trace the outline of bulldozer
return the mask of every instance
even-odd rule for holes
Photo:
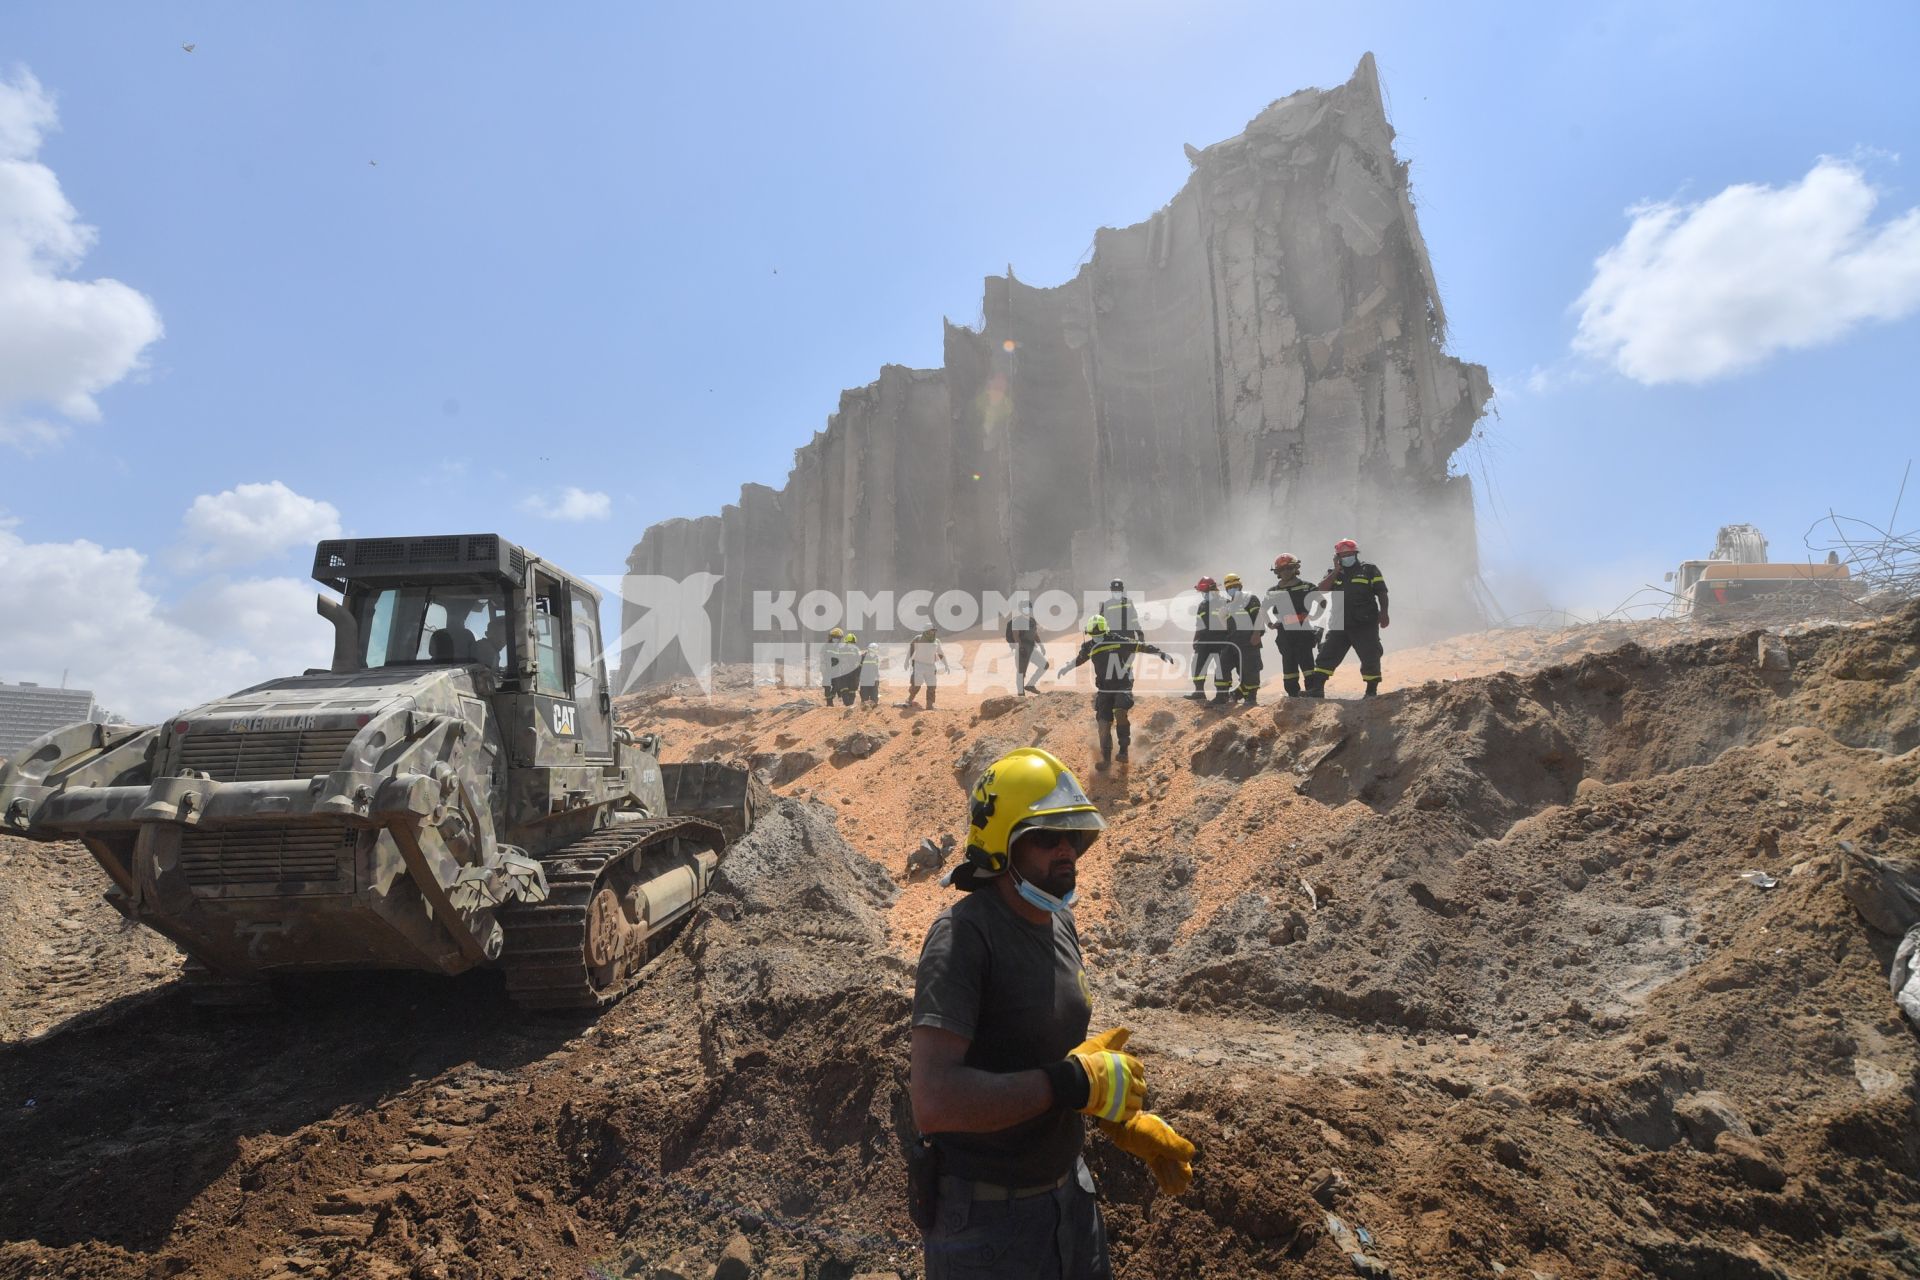
[[[1723,526],[1717,531],[1715,548],[1707,559],[1683,561],[1678,569],[1664,576],[1673,585],[1674,611],[1692,618],[1725,617],[1768,605],[1789,605],[1797,601],[1812,609],[1832,597],[1852,598],[1853,590],[1849,567],[1830,554],[1827,563],[1769,562],[1768,543],[1760,529],[1750,523]]]
[[[483,966],[503,970],[508,997],[524,1008],[599,1008],[617,1001],[705,894],[723,850],[750,829],[766,791],[742,768],[716,763],[662,764],[659,738],[616,725],[600,634],[600,592],[496,534],[325,540],[317,545],[312,576],[340,597],[318,596],[318,611],[334,628],[330,667],[268,681],[149,726],[80,722],[42,736],[0,767],[0,831],[33,839],[81,841],[107,874],[107,899],[128,919],[158,930],[184,950],[190,988],[204,1004],[258,1000],[271,977],[305,970],[412,969],[452,975]]]

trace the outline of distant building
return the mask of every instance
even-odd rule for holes
[[[48,687],[26,682],[15,684],[0,682],[0,760],[9,757],[48,732],[80,721],[105,719],[90,691]]]

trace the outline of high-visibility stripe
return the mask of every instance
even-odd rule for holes
[[[1364,682],[1372,683],[1380,681],[1383,677],[1380,675],[1363,675],[1362,678]]]
[[[1334,672],[1330,669],[1325,669],[1316,667],[1312,670],[1312,674],[1326,676],[1331,676]]]

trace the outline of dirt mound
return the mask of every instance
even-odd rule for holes
[[[1650,631],[1541,641],[1515,670],[1436,681],[1368,701],[1291,702],[1232,712],[1143,696],[1130,772],[1095,774],[1085,692],[1010,699],[944,689],[936,711],[830,709],[723,673],[711,702],[689,687],[622,703],[635,729],[666,728],[674,759],[725,751],[761,763],[786,794],[723,860],[715,892],[628,1000],[595,1023],[515,1014],[493,980],[355,974],[291,987],[281,1008],[249,1018],[196,1013],[170,988],[0,1051],[0,1274],[463,1277],[559,1274],[805,1279],[921,1274],[900,1186],[912,966],[926,924],[952,893],[905,870],[907,851],[957,829],[973,773],[1005,748],[1041,742],[1073,762],[1111,824],[1083,866],[1080,922],[1099,1023],[1131,1025],[1159,1110],[1202,1147],[1191,1192],[1159,1197],[1141,1166],[1098,1140],[1089,1148],[1122,1275],[1347,1274],[1356,1244],[1401,1275],[1865,1276],[1920,1270],[1920,1041],[1897,1013],[1884,978],[1896,944],[1848,901],[1847,877],[1920,857],[1920,609],[1869,626],[1784,635],[1694,629],[1661,646]],[[58,883],[98,892],[77,852],[5,848],[0,889],[43,904]],[[143,935],[113,930],[88,953],[93,971],[119,973]],[[125,989],[109,983],[42,1006],[45,1019],[96,1008]],[[16,922],[1,982],[26,973]]]

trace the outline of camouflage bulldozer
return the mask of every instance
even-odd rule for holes
[[[80,723],[45,735],[0,768],[0,831],[42,840],[80,840],[112,880],[107,898],[129,919],[152,927],[182,947],[198,992],[209,1000],[256,995],[268,976],[301,970],[394,967],[451,974],[486,965],[504,970],[509,996],[522,1006],[592,1008],[616,1001],[706,890],[722,850],[752,826],[758,788],[744,769],[710,763],[662,765],[656,735],[634,735],[614,722],[594,588],[491,534],[331,540],[317,546],[313,577],[342,596],[317,602],[335,630],[331,667],[269,681],[149,727]]]

